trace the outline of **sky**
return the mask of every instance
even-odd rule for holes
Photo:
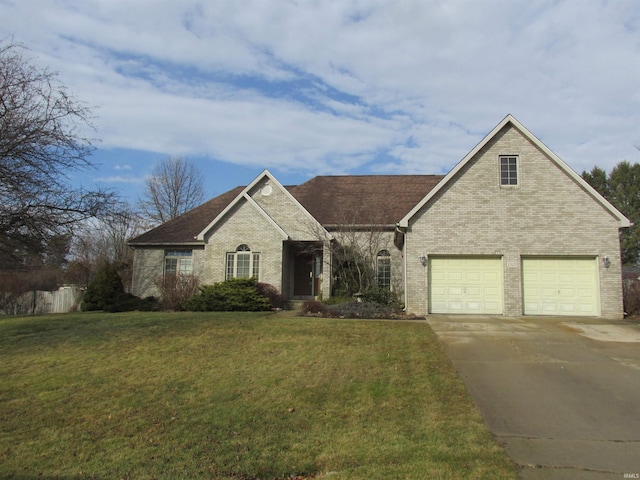
[[[207,198],[218,195],[238,185],[246,185],[266,168],[284,185],[299,184],[316,175],[367,174],[446,174],[509,113],[513,115],[578,173],[598,166],[608,171],[620,161],[640,161],[640,125],[640,2],[636,0],[235,0],[0,0],[0,39],[23,43],[32,62],[55,72],[76,98],[93,108],[96,149],[91,159],[96,169],[68,173],[72,185],[112,187],[132,203],[139,197],[154,166],[172,155],[190,160],[202,171]]]

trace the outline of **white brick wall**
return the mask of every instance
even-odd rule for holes
[[[521,256],[572,256],[610,257],[611,265],[609,269],[599,268],[601,313],[603,317],[620,318],[622,313],[620,252],[617,221],[573,180],[513,127],[507,126],[472,159],[411,221],[406,240],[406,250],[408,266],[408,310],[425,315],[428,307],[428,268],[420,265],[419,255],[503,255],[504,275],[504,314],[522,315]],[[499,182],[499,155],[519,155],[519,185],[515,187],[500,187]]]

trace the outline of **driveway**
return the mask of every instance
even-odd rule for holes
[[[518,318],[451,316],[434,315],[428,317],[428,322],[446,346],[448,354],[465,383],[488,427],[516,463],[521,466],[521,479],[607,479],[640,478],[640,325],[599,319],[555,317],[532,317]]]

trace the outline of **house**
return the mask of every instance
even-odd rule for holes
[[[623,316],[619,229],[631,225],[627,219],[510,114],[446,175],[318,176],[298,186],[283,186],[269,171],[264,171],[247,186],[235,188],[129,242],[134,249],[133,293],[142,296],[155,294],[155,281],[164,275],[193,272],[205,285],[233,277],[255,277],[278,288],[286,299],[300,299],[331,296],[336,280],[335,245],[350,241],[356,242],[376,232],[374,252],[379,284],[402,293],[408,313],[598,316],[617,319]]]

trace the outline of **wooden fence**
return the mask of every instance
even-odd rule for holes
[[[4,307],[0,312],[9,315],[25,315],[55,313],[65,313],[77,310],[82,299],[83,289],[76,286],[64,286],[55,291],[35,291],[27,292],[12,298],[7,297],[3,303]]]

